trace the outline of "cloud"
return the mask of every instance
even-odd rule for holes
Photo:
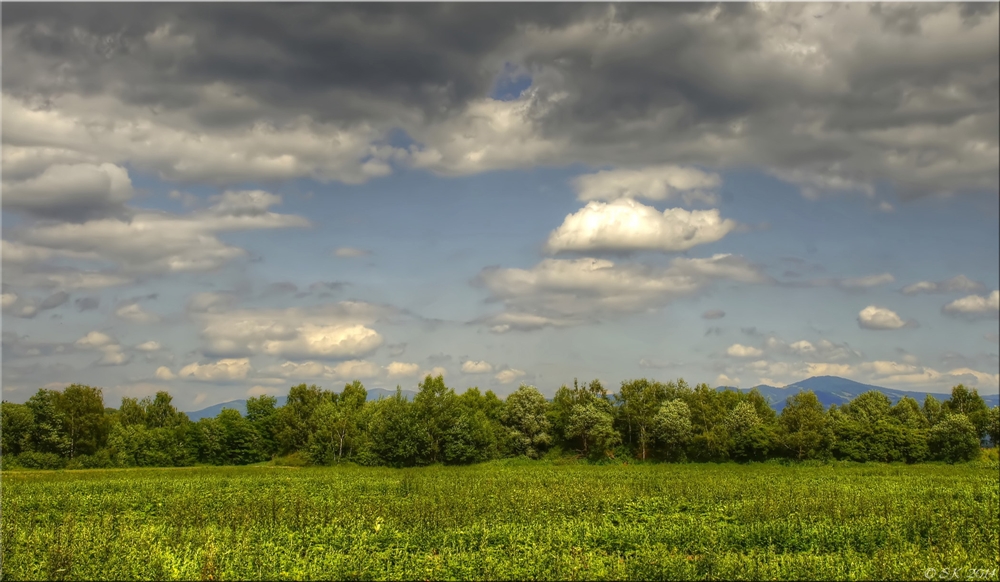
[[[526,375],[525,371],[509,368],[501,371],[495,375],[495,379],[502,384],[509,384]]]
[[[334,250],[334,256],[341,258],[356,258],[370,255],[371,251],[349,247],[341,247]]]
[[[741,358],[758,357],[762,355],[763,351],[757,348],[740,344],[733,344],[726,349],[726,354],[732,357]]]
[[[340,380],[363,380],[378,377],[382,371],[378,365],[364,360],[348,360],[332,366],[313,361],[299,362],[287,361],[280,365],[263,370],[263,373],[279,376],[283,378],[308,379],[317,379],[322,378]]]
[[[731,378],[725,374],[720,374],[716,379],[716,386],[721,386],[738,387],[740,383],[739,378]]]
[[[70,296],[66,291],[60,291],[45,298],[39,305],[37,310],[41,311],[53,309],[62,305],[68,301]]]
[[[216,362],[206,364],[192,363],[185,366],[179,371],[178,376],[204,382],[221,382],[245,379],[252,370],[248,358],[240,359],[221,359]]]
[[[493,365],[485,361],[475,361],[469,360],[464,362],[461,367],[461,372],[468,374],[485,374],[493,371]]]
[[[930,293],[935,294],[940,293],[963,292],[979,292],[984,290],[985,286],[981,283],[974,281],[962,275],[957,276],[947,280],[938,282],[922,281],[907,286],[902,289],[902,293],[909,295],[921,293]]]
[[[153,352],[158,351],[163,348],[160,343],[154,340],[150,340],[137,345],[135,349],[145,352]]]
[[[912,327],[916,326],[915,320],[909,320],[905,321],[897,314],[889,309],[872,305],[865,308],[859,312],[857,319],[859,326],[864,329],[875,330],[894,330],[906,327]]]
[[[387,375],[390,379],[410,377],[414,377],[420,375],[420,368],[419,364],[398,362],[393,362],[386,366]]]
[[[14,235],[38,254],[39,260],[46,252],[55,255],[71,253],[82,259],[114,264],[121,274],[158,274],[180,272],[198,272],[215,270],[230,261],[247,255],[243,249],[223,243],[216,235],[224,232],[309,226],[303,217],[272,213],[266,209],[279,202],[281,198],[262,191],[228,191],[216,199],[214,206],[186,215],[179,215],[157,211],[136,211],[127,219],[105,218],[76,223],[46,224],[18,229]]]
[[[100,331],[91,331],[86,335],[77,340],[75,343],[78,347],[85,348],[99,348],[114,344],[118,342],[110,336]]]
[[[161,380],[169,381],[175,379],[176,376],[173,373],[168,367],[164,366],[159,366],[155,372],[154,377]]]
[[[709,320],[720,319],[726,316],[726,312],[717,308],[713,310],[709,310],[704,312],[701,317],[704,319]]]
[[[839,287],[845,289],[864,289],[894,282],[895,280],[894,276],[889,273],[881,273],[883,274],[873,275],[855,278],[849,278],[838,280],[836,284]]]
[[[39,175],[23,180],[3,180],[3,205],[5,209],[22,211],[42,217],[76,220],[123,212],[124,204],[133,197],[132,184],[126,169],[111,163],[97,164],[82,163],[78,164],[54,164],[48,167]]]
[[[200,292],[194,294],[189,298],[186,309],[190,313],[219,313],[224,312],[231,308],[237,301],[237,297],[235,294],[226,292]]]
[[[704,259],[674,258],[668,268],[656,268],[635,264],[617,265],[610,260],[586,258],[568,260],[546,259],[530,270],[493,268],[484,269],[472,283],[490,290],[492,298],[505,303],[506,311],[477,321],[488,325],[496,333],[517,330],[525,331],[549,327],[564,327],[598,320],[603,318],[658,308],[679,298],[698,294],[715,281],[731,281],[748,284],[768,283],[772,280],[758,268],[738,256],[718,254]]]
[[[4,176],[30,177],[55,164],[115,164],[177,180],[219,183],[308,177],[356,182],[391,172],[393,163],[406,163],[449,175],[540,165],[624,165],[650,175],[667,160],[684,168],[762,167],[800,187],[806,193],[870,191],[881,182],[908,196],[997,188],[998,118],[995,110],[997,11],[992,5],[973,11],[959,4],[888,5],[869,8],[807,4],[729,5],[544,5],[524,7],[301,5],[280,8],[257,4],[124,10],[101,5],[48,8],[15,6],[4,15]],[[512,67],[529,75],[532,85],[508,102],[487,97],[499,75]],[[406,150],[386,145],[387,130],[398,127],[417,143]]]
[[[696,168],[668,165],[663,165],[636,169],[618,168],[580,176],[572,181],[579,200],[583,201],[628,199],[641,198],[658,201],[675,197],[680,193],[707,191],[717,188],[722,182],[718,175],[704,172]]]
[[[83,312],[84,311],[94,310],[98,308],[100,304],[100,300],[99,297],[83,297],[75,299],[74,303],[79,311]]]
[[[0,301],[2,301],[2,307],[4,311],[5,311],[16,303],[18,299],[18,295],[14,293],[3,293],[0,297]]]
[[[942,309],[943,313],[949,315],[973,320],[978,319],[996,319],[1000,310],[1000,291],[994,290],[988,296],[971,295],[958,299],[947,304]]]
[[[121,346],[116,339],[102,332],[95,330],[80,338],[73,344],[78,348],[86,350],[96,350],[102,352],[102,357],[97,361],[97,365],[110,366],[126,365],[131,360],[131,356],[124,353]]]
[[[367,325],[394,314],[395,310],[366,303],[347,301],[305,308],[271,309],[248,309],[197,314],[196,317],[203,327],[201,336],[208,342],[208,352],[221,355],[238,356],[254,354],[265,354],[292,359],[353,359],[365,356],[383,344],[383,337]]]
[[[643,205],[631,199],[621,199],[609,203],[591,202],[577,213],[568,215],[561,226],[551,233],[547,242],[547,250],[552,253],[568,251],[631,251],[650,250],[668,252],[688,250],[694,246],[718,241],[735,228],[737,223],[729,219],[722,219],[717,209],[698,211],[688,211],[681,208],[668,208],[661,213],[654,208]]]
[[[115,312],[116,316],[127,321],[138,324],[149,324],[159,322],[161,318],[157,315],[145,311],[136,303],[131,303],[119,307]]]

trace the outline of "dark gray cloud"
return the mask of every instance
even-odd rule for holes
[[[392,163],[406,163],[448,175],[536,165],[633,165],[688,162],[713,168],[754,165],[800,186],[810,196],[827,191],[872,191],[875,183],[889,183],[905,196],[997,188],[1000,86],[997,5],[919,4],[404,4],[15,4],[4,7],[2,86],[16,108],[4,108],[5,143],[25,150],[4,164],[5,176],[27,181],[55,163],[129,163],[177,180],[224,182],[305,176],[356,182],[388,173]],[[40,143],[17,106],[77,118],[85,110],[92,128],[126,113],[154,123],[154,131],[174,136],[133,151],[121,136],[97,134],[92,143]],[[532,87],[512,104],[487,100],[500,77],[508,74],[529,76]],[[261,146],[245,133],[259,122],[298,137]],[[331,128],[350,133],[349,147],[332,155],[315,139]],[[409,151],[384,147],[393,128],[402,129],[419,144]],[[125,200],[127,192],[93,191],[94,204]],[[249,164],[249,152],[261,153],[273,160],[295,159],[297,164]],[[193,132],[207,136],[203,151],[180,137]],[[511,121],[499,129],[480,120],[500,114]],[[235,155],[207,158],[228,147]],[[16,180],[4,188],[28,190]],[[471,160],[469,150],[485,152]]]
[[[83,311],[94,310],[98,308],[100,304],[100,297],[82,297],[76,299],[74,302],[78,310],[82,312]]]
[[[53,309],[62,305],[68,301],[70,296],[66,291],[60,291],[45,298],[38,306],[38,310],[41,311]]]

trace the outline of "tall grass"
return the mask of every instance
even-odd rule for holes
[[[603,466],[508,462],[465,467],[429,467],[416,469],[251,467],[2,473],[2,579],[754,579],[923,579],[928,568],[987,569],[996,580],[1000,554],[1000,479],[995,462],[948,465],[657,465]]]

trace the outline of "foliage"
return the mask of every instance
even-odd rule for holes
[[[3,579],[162,580],[313,580],[317,579],[462,580],[916,580],[943,566],[986,572],[980,579],[995,579],[1000,553],[1000,478],[996,462],[947,466],[936,464],[915,465],[793,464],[589,465],[507,460],[470,467],[377,468],[351,467],[211,467],[74,472],[4,471],[1,526]]]
[[[169,393],[163,391],[144,399],[123,398],[119,409],[105,408],[101,389],[75,384],[62,391],[40,390],[24,404],[2,403],[0,452],[9,468],[22,456],[33,467],[83,468],[253,464],[279,458],[308,464],[410,467],[441,463],[451,465],[478,463],[510,457],[585,459],[595,462],[628,461],[721,461],[760,462],[781,458],[804,462],[834,459],[857,462],[961,461],[978,458],[978,442],[989,434],[995,443],[999,409],[987,409],[977,392],[957,385],[943,405],[928,395],[922,407],[909,397],[894,404],[877,390],[862,394],[849,403],[825,410],[812,392],[797,392],[778,416],[759,391],[714,390],[702,383],[692,389],[683,379],[665,384],[643,378],[622,383],[620,391],[611,397],[600,381],[561,387],[550,402],[534,386],[522,386],[503,399],[474,387],[458,394],[439,377],[425,377],[412,403],[398,389],[395,396],[368,403],[366,388],[357,380],[336,392],[305,384],[291,387],[286,404],[279,408],[273,395],[249,398],[245,416],[230,408],[194,423],[175,407]]]

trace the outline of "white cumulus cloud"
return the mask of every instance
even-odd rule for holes
[[[905,321],[897,314],[889,309],[877,306],[870,305],[859,312],[857,319],[859,326],[864,329],[875,330],[896,330],[904,327],[916,325],[913,321]]]
[[[525,371],[509,368],[498,372],[494,378],[502,384],[509,384],[526,375]]]
[[[592,201],[579,211],[566,217],[562,225],[550,234],[547,244],[548,251],[554,253],[565,251],[628,251],[651,250],[667,252],[687,250],[697,245],[714,242],[722,239],[738,225],[735,221],[721,218],[718,209],[689,211],[681,208],[669,208],[661,212],[630,199],[622,199],[608,203]]]
[[[943,307],[943,312],[949,315],[962,317],[970,319],[979,319],[996,318],[1000,312],[1000,291],[994,290],[988,296],[971,295],[958,299],[948,304]]]
[[[483,374],[492,372],[493,366],[489,363],[485,361],[474,361],[471,360],[463,362],[461,368],[462,372],[468,374]]]

